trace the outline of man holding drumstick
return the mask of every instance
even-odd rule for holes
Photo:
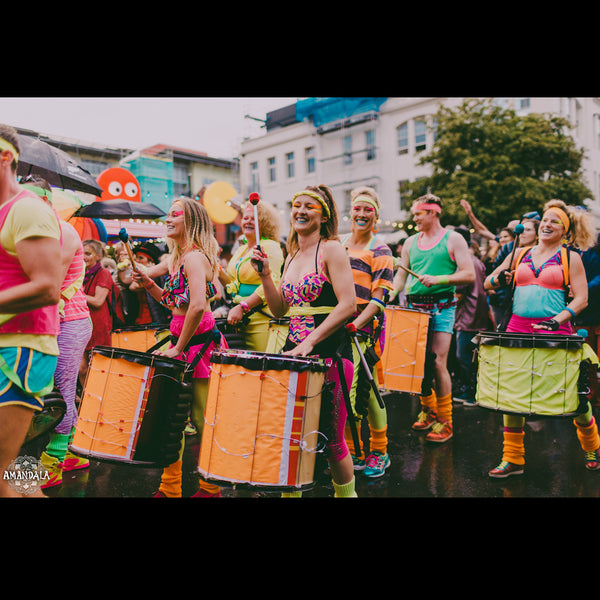
[[[411,209],[418,233],[408,238],[404,244],[397,274],[395,278],[395,292],[405,290],[409,308],[429,311],[432,315],[430,326],[433,334],[431,351],[435,354],[434,371],[434,384],[429,394],[421,396],[421,410],[416,421],[412,426],[414,430],[421,431],[431,430],[425,438],[429,441],[439,443],[447,442],[453,436],[452,413],[452,383],[447,367],[447,360],[452,338],[456,304],[454,297],[455,286],[472,283],[475,277],[473,265],[465,239],[458,233],[443,227],[440,222],[441,199],[432,194],[426,194],[416,200]]]

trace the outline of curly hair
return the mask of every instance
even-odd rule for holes
[[[261,237],[277,241],[280,241],[280,227],[281,229],[279,214],[273,205],[265,201],[262,200],[256,204],[259,224],[259,233]],[[241,208],[244,213],[247,208],[253,205],[249,202],[244,202]]]
[[[560,208],[567,214],[570,224],[569,230],[565,235],[565,239],[569,245],[584,251],[595,245],[597,238],[592,216],[585,208],[568,205],[563,201],[559,199],[552,199],[544,204],[543,211],[544,213],[554,207]]]

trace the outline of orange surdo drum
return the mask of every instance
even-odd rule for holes
[[[321,405],[321,395],[327,363],[313,357],[296,357],[265,353],[229,350],[211,353],[211,375],[199,459],[198,471],[203,478],[219,482],[271,490],[302,490],[312,488],[316,453],[325,444],[318,431]]]
[[[74,436],[70,447],[73,452],[80,455],[103,460],[148,466],[164,467],[177,460],[189,408],[189,396],[182,393],[187,362],[147,353],[109,347],[95,346],[93,351],[80,408]]]
[[[168,327],[151,325],[145,326],[134,326],[113,330],[111,333],[111,347],[122,348],[142,352],[146,352],[159,341],[164,340],[168,348],[169,336],[170,333]]]
[[[383,376],[382,388],[391,390],[415,394],[420,394],[424,385],[429,381],[429,364],[431,341],[429,330],[431,316],[429,312],[397,306],[389,306],[384,309],[385,323],[381,357]]]

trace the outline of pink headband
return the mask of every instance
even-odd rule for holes
[[[422,203],[412,207],[413,210],[431,210],[437,213],[441,213],[441,207],[438,205],[434,203]]]

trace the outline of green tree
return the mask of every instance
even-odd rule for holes
[[[429,190],[442,199],[444,208],[441,219],[444,224],[468,224],[468,219],[460,204],[461,198],[467,198],[475,214],[491,231],[495,231],[528,211],[540,210],[549,199],[559,198],[568,204],[583,204],[584,199],[593,196],[583,180],[582,163],[584,151],[576,149],[574,139],[567,133],[570,123],[561,117],[533,113],[523,116],[517,115],[515,111],[494,105],[490,99],[483,100],[467,99],[455,109],[441,107],[435,115],[437,138],[431,152],[422,156],[418,164],[431,166],[431,175],[411,183],[410,190],[413,200]]]

